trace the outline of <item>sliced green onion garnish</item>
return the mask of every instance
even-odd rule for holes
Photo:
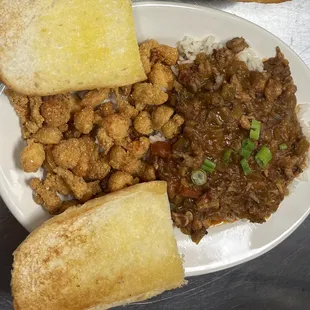
[[[230,158],[232,153],[232,150],[230,149],[227,150],[226,149],[223,155],[223,158],[222,159],[224,163],[228,163],[230,162]]]
[[[211,161],[207,159],[205,159],[201,167],[202,170],[206,172],[211,173],[213,172],[216,166],[216,164]]]
[[[214,169],[209,167],[205,165],[203,165],[202,164],[201,169],[206,172],[211,173],[215,170]]]
[[[204,185],[206,183],[207,177],[206,172],[202,170],[197,170],[192,172],[191,177],[192,182],[196,185]]]
[[[255,144],[252,140],[247,138],[242,141],[242,147],[240,151],[240,155],[247,159],[250,157],[252,152],[255,148]]]
[[[248,174],[252,173],[252,171],[249,165],[247,160],[244,158],[243,158],[240,163],[243,170],[245,176],[250,175]]]
[[[216,164],[211,161],[207,159],[205,159],[203,165],[204,165],[213,169],[216,167]]]
[[[245,138],[242,142],[242,148],[245,148],[251,151],[255,149],[255,144],[251,139],[247,138],[246,140]]]
[[[265,168],[272,159],[272,154],[268,146],[263,146],[258,152],[255,157],[255,159],[258,164],[261,168]]]
[[[279,146],[280,150],[286,150],[288,148],[287,144],[284,143]]]
[[[250,157],[252,152],[249,150],[245,148],[242,148],[240,152],[240,155],[246,159],[248,159]]]
[[[250,138],[254,140],[258,140],[260,135],[261,126],[261,122],[256,120],[252,120],[251,124],[250,137]]]

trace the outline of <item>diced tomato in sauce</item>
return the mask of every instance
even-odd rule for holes
[[[169,158],[171,155],[172,150],[171,145],[169,142],[159,141],[152,144],[151,145],[151,151],[153,155],[158,156],[164,158]]]
[[[201,193],[200,191],[181,185],[180,191],[179,194],[184,197],[193,198],[197,199],[198,198],[200,197]]]

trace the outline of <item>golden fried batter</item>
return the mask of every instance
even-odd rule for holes
[[[151,70],[151,61],[150,63],[151,51],[152,49],[159,46],[159,44],[157,41],[153,40],[147,40],[141,44],[139,48],[140,56],[144,69],[145,73],[148,74]]]
[[[165,45],[160,45],[151,49],[151,62],[154,63],[161,62],[169,66],[175,65],[177,63],[179,56],[177,48],[175,48]]]
[[[133,176],[132,175],[125,172],[118,171],[114,173],[113,173],[110,178],[108,182],[108,187],[111,192],[112,192],[123,189],[124,188],[133,184],[134,180]]]
[[[44,102],[47,98],[48,101],[50,97],[52,97],[52,100],[60,102],[67,108],[69,109],[71,113],[75,113],[81,110],[82,108],[80,100],[77,94],[74,94],[70,92],[69,92],[65,94],[61,94],[50,96],[44,97],[43,98]]]
[[[81,103],[84,107],[89,106],[94,108],[100,104],[102,104],[104,100],[108,98],[110,93],[110,89],[106,89],[106,88],[104,89],[98,89],[90,91],[84,96]]]
[[[161,105],[153,110],[152,115],[152,125],[154,129],[154,130],[158,130],[162,128],[162,126],[166,124],[174,113],[174,112],[173,108],[170,107],[165,105]]]
[[[104,129],[105,129],[108,136],[114,140],[114,141],[119,142],[127,136],[128,136],[128,132],[130,125],[130,119],[123,116],[119,114],[115,113],[116,114],[110,115],[108,116],[103,119],[103,123],[102,125]]]
[[[63,133],[64,133],[69,130],[69,125],[68,124],[64,124],[58,127],[58,129]]]
[[[86,134],[90,133],[90,132],[93,128],[94,118],[94,114],[95,114],[92,107],[90,106],[88,107],[86,107],[82,110],[74,115],[74,124],[75,126],[81,133]]]
[[[160,86],[151,84],[152,83],[139,83],[134,85],[134,90],[132,96],[135,101],[136,106],[139,105],[160,105],[164,103],[168,100],[168,94],[163,91]]]
[[[159,46],[160,45],[156,40],[150,39],[145,41],[141,44],[140,44],[139,48],[140,54],[149,56],[150,57],[152,49]]]
[[[149,138],[145,137],[140,137],[139,139],[129,143],[125,145],[125,147],[129,153],[130,153],[136,158],[140,158],[144,157],[149,149],[150,145],[150,141]],[[115,169],[117,169],[116,167]]]
[[[32,134],[36,132],[42,125],[44,120],[40,113],[40,108],[42,104],[42,99],[39,97],[30,97],[16,93],[16,92],[7,89],[5,92],[19,117],[20,117],[22,125],[22,134],[25,139],[30,138]]]
[[[139,113],[139,114],[134,120],[134,127],[137,132],[144,135],[150,135],[153,131],[152,123],[150,114],[146,111],[143,111]]]
[[[81,133],[78,129],[75,128],[74,124],[70,122],[68,125],[68,130],[64,133],[64,137],[67,139],[76,138],[80,138],[82,134]]]
[[[161,129],[161,130],[164,135],[166,139],[171,139],[175,137],[180,131],[181,127],[184,122],[184,118],[177,114],[175,114]]]
[[[63,201],[58,209],[57,215],[58,214],[62,213],[71,207],[78,207],[80,204],[81,203],[77,200],[65,200],[67,201]]]
[[[125,149],[120,146],[116,146],[116,145],[112,147],[109,153],[109,163],[112,168],[115,169],[119,170],[129,162],[129,157]]]
[[[58,144],[61,140],[63,136],[61,131],[57,128],[52,127],[48,127],[44,126],[45,127],[40,128],[37,132],[33,134],[32,138],[33,138],[35,142],[38,142],[44,144]]]
[[[43,117],[46,124],[50,127],[58,127],[65,124],[69,121],[71,109],[67,102],[68,101],[63,101],[64,97],[60,95],[55,95],[57,96],[52,96],[46,97],[44,102],[41,106],[41,114]]]
[[[124,86],[120,88],[123,96],[128,97],[131,93],[132,89],[132,85],[128,85]]]
[[[88,190],[80,200],[83,203],[91,199],[96,195],[102,192],[101,186],[100,185],[100,181],[98,180],[96,181],[87,183]]]
[[[30,120],[34,122],[40,129],[42,126],[44,121],[44,117],[42,116],[40,112],[40,108],[42,107],[42,101],[41,97],[27,97],[29,98],[30,116]]]
[[[87,178],[90,180],[95,180],[102,179],[108,175],[111,169],[111,168],[108,162],[108,158],[104,156],[103,157],[103,153],[99,153],[98,148],[99,147],[96,147],[91,155],[90,161],[89,164],[89,168],[87,172]]]
[[[111,168],[106,158],[102,158],[96,161],[92,162],[89,168],[87,173],[87,177],[91,180],[103,179],[103,178],[107,176],[110,171]]]
[[[69,139],[61,141],[58,145],[56,145],[52,151],[53,158],[57,166],[58,166],[65,169],[70,169],[74,168],[77,164],[80,158],[81,151],[80,150],[79,140],[74,138]]]
[[[117,105],[118,103],[118,110],[119,114],[127,118],[133,119],[138,115],[139,111],[134,107],[130,104],[129,105],[128,101],[122,100],[118,100]]]
[[[30,187],[34,190],[35,195],[34,199],[41,204],[47,209],[49,213],[54,214],[58,213],[58,210],[61,205],[61,200],[57,194],[55,190],[52,189],[47,187],[41,182],[39,178],[32,178],[29,183]]]
[[[101,127],[103,122],[103,117],[101,116],[96,112],[95,111],[94,118],[94,125],[99,125],[97,126]]]
[[[56,96],[61,97],[59,96],[63,97],[61,99],[64,105],[65,103],[70,109],[71,113],[75,113],[81,110],[82,108],[81,100],[80,99],[77,94],[73,94],[70,92],[65,94],[59,95]]]
[[[143,173],[145,168],[145,164],[142,160],[138,159],[133,159],[135,160],[131,160],[127,165],[123,166],[120,170],[124,172],[128,173],[134,176],[139,176]]]
[[[111,102],[107,102],[102,104],[96,109],[96,113],[102,117],[105,117],[114,114],[116,112],[114,108],[114,104]]]
[[[51,189],[54,190],[63,195],[69,195],[71,192],[70,188],[68,186],[65,182],[59,175],[52,173],[47,173],[46,177],[44,181],[44,185],[47,189]]]
[[[72,172],[76,174],[77,176],[84,177],[87,175],[87,171],[88,171],[91,154],[95,151],[96,147],[95,141],[90,137],[88,136],[83,136],[83,137],[79,139],[80,147],[80,158],[77,164],[72,170]]]
[[[172,90],[174,86],[174,83],[175,77],[171,69],[163,64],[158,63],[153,66],[151,71],[148,76],[150,82],[168,90]]]
[[[45,159],[45,153],[43,145],[39,143],[36,143],[32,140],[28,140],[28,144],[23,150],[21,153],[20,162],[21,160],[21,165],[22,167],[25,172],[36,172],[42,165]]]
[[[156,174],[154,166],[149,164],[146,164],[144,168],[144,170],[142,174],[138,176],[142,179],[141,180],[148,182],[149,181],[157,180],[156,179]]]
[[[53,145],[47,145],[44,147],[45,151],[45,160],[43,164],[44,169],[48,172],[53,172],[53,171],[57,166],[53,158],[52,152],[53,148]]]
[[[54,172],[58,175],[64,180],[71,190],[75,198],[80,199],[88,192],[88,188],[87,184],[82,177],[75,176],[71,171],[58,167],[54,169]]]
[[[40,128],[35,122],[31,121],[27,121],[22,127],[22,134],[24,139],[26,139],[31,138],[32,134],[36,133],[39,129]]]
[[[97,135],[98,141],[100,145],[103,149],[103,151],[104,155],[108,154],[108,153],[114,144],[114,142],[112,138],[107,134],[106,130],[102,127],[98,129]]]

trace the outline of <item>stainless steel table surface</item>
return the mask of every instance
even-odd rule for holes
[[[297,310],[310,309],[310,218],[308,218],[290,237],[272,251],[250,262],[222,271],[198,277],[189,278],[189,284],[184,288],[165,293],[157,298],[135,305],[127,306],[127,308],[139,310],[146,309],[198,309],[215,310],[244,309],[259,310],[266,309],[277,310],[288,309]],[[237,3],[227,0],[204,0],[199,1],[182,1],[189,3],[208,6],[229,12],[245,18],[265,28],[280,38],[296,51],[309,67],[310,65],[310,0],[296,0],[276,5],[268,5],[249,3]],[[27,231],[14,219],[0,198],[0,310],[12,309],[12,298],[10,292],[10,273],[12,261],[12,252],[27,235]]]

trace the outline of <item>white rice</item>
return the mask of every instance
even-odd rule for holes
[[[178,76],[179,72],[178,68],[176,67],[178,66],[171,66],[171,69],[175,76]]]
[[[191,36],[186,35],[188,36],[184,36],[182,40],[177,44],[178,50],[181,57],[181,61],[191,61],[195,60],[197,54],[201,53],[205,53],[209,55],[212,54],[213,50],[219,48],[219,44],[220,43],[216,42],[216,37],[211,35],[205,38],[198,38]]]
[[[205,53],[209,55],[213,53],[214,49],[223,48],[226,42],[217,40],[216,37],[211,35],[205,38],[199,38],[187,35],[183,37],[183,38],[177,45],[178,50],[180,54],[180,63],[190,63],[194,61],[197,54],[201,53]],[[263,70],[263,63],[260,57],[259,58],[252,48],[246,48],[236,56],[241,60],[245,62],[250,70],[262,72]]]
[[[299,120],[303,133],[306,137],[309,142],[310,140],[310,104],[306,104],[308,103],[304,104],[299,104],[297,107],[297,116]]]
[[[149,136],[150,142],[152,144],[158,142],[166,141],[166,139],[161,132],[155,132],[153,135]]]
[[[256,55],[255,51],[251,48],[247,48],[245,49],[237,55],[238,59],[245,62],[250,70],[252,71],[256,71],[263,72],[264,70],[263,62],[262,62],[261,58]]]

